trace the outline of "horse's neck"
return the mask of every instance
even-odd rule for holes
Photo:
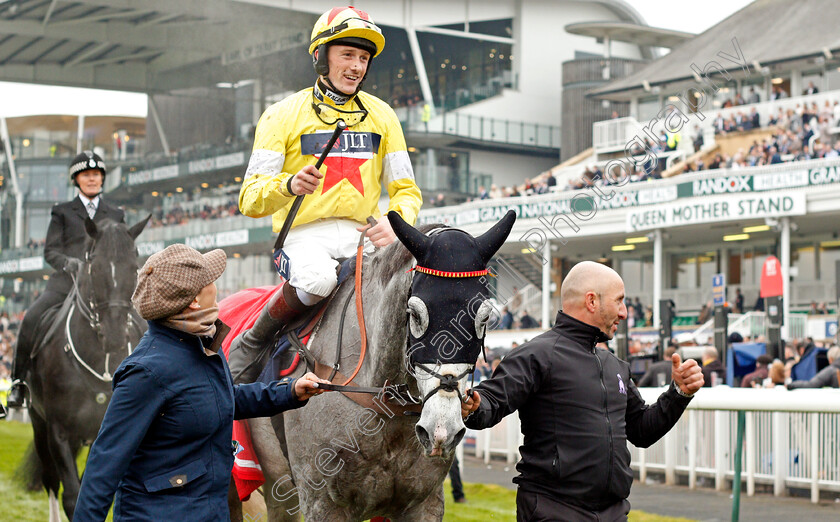
[[[405,314],[409,285],[397,278],[383,285],[377,278],[367,263],[362,297],[367,339],[366,353],[358,375],[354,380],[362,386],[380,386],[387,380],[392,383],[407,382],[405,365],[406,335]],[[315,358],[323,364],[332,365],[335,360],[337,334],[345,299],[356,299],[347,292],[354,292],[352,282],[348,281],[348,290],[340,289],[326,313],[310,348]],[[359,328],[346,328],[358,322],[356,306],[352,303],[348,306],[344,319],[345,327],[341,345],[341,372],[348,377],[358,364],[359,349],[349,349],[349,347],[358,347],[360,342]]]
[[[378,281],[368,281],[363,296],[365,303],[370,303],[365,311],[365,320],[368,327],[368,356],[370,360],[370,375],[375,384],[381,384],[386,380],[397,383],[406,381],[408,372],[405,363],[407,337],[406,324],[406,312],[410,279],[402,276],[402,271],[384,286]]]
[[[102,347],[94,329],[91,324],[91,319],[85,315],[93,314],[90,299],[85,297],[91,295],[92,289],[89,279],[82,275],[83,270],[78,276],[76,289],[72,289],[69,298],[72,302],[68,313],[73,313],[69,319],[69,332],[72,338],[67,340],[72,342],[76,351],[81,356],[92,356],[102,354]],[[62,317],[62,331],[66,329],[67,315]]]

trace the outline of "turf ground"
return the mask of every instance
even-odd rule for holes
[[[25,491],[22,484],[14,475],[32,437],[31,427],[27,424],[0,421],[0,483],[0,498],[4,499],[2,513],[2,520],[40,522],[48,519],[48,497],[43,491],[32,493]],[[515,491],[496,485],[465,483],[465,493],[468,500],[467,504],[456,504],[451,500],[450,489],[447,481],[445,488],[447,495],[445,522],[515,522]],[[670,518],[633,511],[630,515],[630,522],[661,522],[686,521],[687,519]],[[84,449],[78,459],[79,469],[83,469],[87,450]],[[62,521],[66,519],[62,512]]]

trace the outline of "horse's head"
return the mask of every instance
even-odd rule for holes
[[[465,430],[460,407],[467,383],[483,346],[486,329],[493,307],[490,301],[488,262],[505,241],[510,232],[516,217],[514,211],[510,212],[488,231],[476,238],[461,230],[447,227],[438,228],[425,235],[407,224],[393,211],[388,216],[395,233],[417,261],[408,302],[408,359],[417,379],[419,390],[423,397],[423,409],[415,431],[428,456],[448,457],[463,437]]]
[[[137,274],[137,252],[134,241],[146,225],[151,215],[144,220],[129,228],[123,223],[105,220],[98,224],[88,218],[84,221],[88,239],[86,245],[85,264],[78,277],[80,307],[88,312],[91,326],[95,330],[106,353],[117,353],[126,349],[132,320],[131,315],[132,310],[131,297],[136,284]]]

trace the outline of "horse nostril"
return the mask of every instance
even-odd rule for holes
[[[453,448],[457,446],[461,441],[465,435],[466,431],[465,427],[458,431],[453,439]]]
[[[415,428],[416,435],[421,444],[424,448],[429,449],[432,447],[430,438],[428,433],[424,427],[418,424],[414,426]]]

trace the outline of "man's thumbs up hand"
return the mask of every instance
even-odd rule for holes
[[[676,386],[686,395],[692,395],[700,389],[704,383],[703,375],[700,367],[695,360],[692,359],[682,362],[679,354],[676,353],[672,355],[672,378]]]

